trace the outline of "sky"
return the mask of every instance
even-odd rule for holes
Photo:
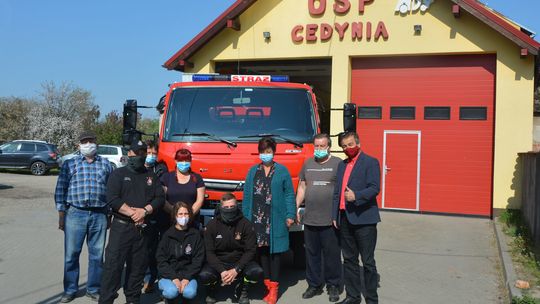
[[[122,104],[127,99],[137,99],[139,105],[155,106],[167,89],[168,84],[180,79],[180,73],[166,70],[161,65],[232,4],[235,0],[154,0],[95,0],[91,1],[73,0],[0,0],[0,97],[16,96],[29,98],[37,96],[43,82],[52,81],[58,84],[66,82],[91,91],[103,115],[113,110],[122,111]],[[483,0],[491,7],[538,34],[536,39],[540,41],[540,0]],[[158,114],[152,110],[140,110],[144,117],[154,117]]]

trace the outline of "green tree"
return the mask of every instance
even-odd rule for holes
[[[104,121],[99,122],[95,128],[96,134],[98,138],[98,142],[102,144],[111,144],[118,145],[122,144],[122,137],[123,121],[121,115],[116,111],[112,111],[106,115]]]

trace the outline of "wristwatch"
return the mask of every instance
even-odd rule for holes
[[[148,210],[144,207],[143,206],[145,218],[149,213]]]
[[[242,271],[242,270],[239,266],[235,266],[234,268],[237,273],[241,273]]]

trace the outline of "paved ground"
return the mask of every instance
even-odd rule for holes
[[[509,303],[504,297],[499,261],[490,220],[480,219],[383,212],[383,221],[379,226],[379,240],[376,257],[381,278],[380,303]],[[0,173],[0,303],[57,303],[62,292],[63,234],[56,227],[57,214],[54,209],[52,194],[56,180],[55,176],[36,177],[29,175]],[[301,294],[307,286],[302,271],[294,270],[288,261],[283,265],[282,296],[279,303],[328,303],[327,296],[320,296],[308,301],[301,299]],[[159,303],[157,295],[144,295],[143,304]],[[81,283],[86,281],[86,254],[82,259]],[[220,300],[229,303],[230,292],[221,292]],[[73,303],[94,303],[85,298],[77,298]],[[261,303],[261,289],[255,291],[256,303]],[[125,303],[122,294],[116,302]],[[199,299],[193,303],[202,303]]]

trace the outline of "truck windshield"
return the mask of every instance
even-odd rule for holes
[[[310,142],[315,134],[316,130],[315,114],[310,95],[308,91],[300,89],[253,87],[194,87],[177,89],[173,92],[168,109],[164,137],[164,141],[185,141],[188,135],[190,141],[209,141],[208,136],[201,136],[201,134],[210,134],[218,137],[241,142],[252,141],[259,141],[256,137],[244,137],[256,134],[276,134],[300,142]]]

